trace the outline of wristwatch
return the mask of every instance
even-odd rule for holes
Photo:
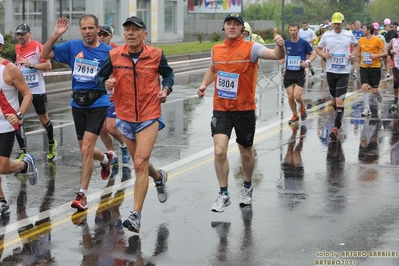
[[[19,120],[22,120],[24,118],[24,114],[20,113],[22,112],[17,112],[16,115]]]
[[[32,69],[34,68],[34,63],[29,63],[29,68]]]

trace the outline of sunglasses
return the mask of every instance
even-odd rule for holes
[[[98,35],[98,37],[105,36],[103,37],[108,37],[110,34],[102,32],[99,32]]]

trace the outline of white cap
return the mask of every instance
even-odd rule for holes
[[[0,44],[4,45],[4,38],[2,34],[0,34]]]

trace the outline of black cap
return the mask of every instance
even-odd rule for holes
[[[112,29],[108,26],[101,26],[100,31],[101,33],[101,31],[106,33],[107,34],[112,34]]]
[[[234,19],[238,21],[243,25],[244,25],[244,20],[242,16],[238,13],[231,13],[227,15],[224,20],[223,24],[228,20],[230,19]]]
[[[30,26],[25,23],[21,23],[23,24],[18,25],[15,31],[16,34],[23,34],[31,31]]]
[[[140,27],[146,29],[146,26],[142,19],[135,16],[130,16],[132,17],[127,18],[125,22],[124,22],[122,26],[126,26],[130,22],[135,24]]]

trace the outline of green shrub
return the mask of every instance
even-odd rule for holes
[[[254,30],[253,33],[260,35],[265,41],[269,39],[269,40],[273,40],[274,36],[274,29],[267,29],[263,30]]]
[[[221,39],[221,34],[217,32],[214,32],[211,36],[211,41],[214,42],[219,42]]]
[[[15,46],[17,43],[15,39],[13,39],[11,34],[5,34],[3,35],[4,39],[4,47],[1,53],[1,55],[3,58],[8,60],[14,63],[16,59]]]
[[[203,34],[199,32],[194,33],[194,36],[196,36],[200,44],[201,42],[202,44],[203,38]]]

